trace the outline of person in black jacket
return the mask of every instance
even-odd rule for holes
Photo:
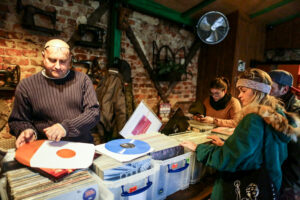
[[[296,200],[300,199],[300,142],[300,138],[298,138],[297,142],[293,141],[288,143],[288,156],[287,160],[283,163],[282,168],[283,175],[281,191],[280,200]],[[300,114],[300,102],[292,91],[293,80],[293,76],[289,72],[282,70],[272,70],[269,74],[273,81],[271,93],[270,94],[280,99],[285,105],[285,109],[289,112],[293,112],[299,116]]]

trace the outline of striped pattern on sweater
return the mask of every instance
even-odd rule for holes
[[[88,76],[79,72],[71,71],[65,78],[59,79],[50,79],[43,76],[41,72],[22,80],[18,85],[15,95],[15,99],[13,109],[9,121],[10,132],[17,137],[24,129],[31,128],[37,132],[39,138],[45,138],[45,134],[43,133],[43,129],[59,122],[65,129],[68,135],[62,140],[86,142],[93,142],[92,137],[89,130],[94,127],[99,120],[99,106],[92,83]]]

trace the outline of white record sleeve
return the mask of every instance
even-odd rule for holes
[[[70,169],[87,168],[91,165],[93,160],[95,151],[95,147],[93,144],[74,142],[70,142],[62,141],[58,142],[46,140],[40,147],[31,158],[30,163],[31,167],[44,168]],[[68,158],[63,158],[57,155],[57,152],[62,149],[68,149],[73,151],[76,153],[75,156]]]

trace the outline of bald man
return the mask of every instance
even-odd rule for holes
[[[17,148],[28,142],[40,139],[46,139],[56,141],[62,140],[89,143],[93,143],[93,139],[90,133],[90,129],[94,127],[99,120],[99,106],[93,86],[91,81],[87,75],[80,72],[71,71],[71,55],[69,45],[63,41],[58,39],[53,39],[46,43],[42,52],[44,69],[40,72],[22,80],[18,85],[15,92],[15,97],[13,109],[8,121],[11,134],[16,135],[16,146]]]

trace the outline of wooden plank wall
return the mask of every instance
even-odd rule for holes
[[[203,101],[205,97],[209,95],[209,84],[212,79],[217,76],[226,76],[231,82],[231,93],[236,97],[238,94],[235,88],[235,84],[238,73],[237,68],[238,64],[238,60],[242,60],[246,62],[246,67],[249,67],[250,61],[251,59],[262,60],[264,55],[265,41],[265,30],[263,25],[253,23],[246,17],[237,12],[235,12],[227,16],[230,26],[230,31],[224,41],[216,45],[210,45],[210,46],[203,44],[200,51],[199,58],[197,90],[196,99]]]
[[[207,45],[203,43],[200,50],[199,59],[197,87],[197,92],[196,99],[203,101],[205,97],[209,96],[209,87],[211,80],[218,76],[224,76],[230,79],[232,75],[233,71],[234,54],[235,50],[235,44],[237,29],[238,17],[238,13],[236,12],[227,16],[228,20],[229,20],[230,28],[229,32],[227,36],[223,41],[218,44],[214,45]]]
[[[300,47],[300,17],[298,17],[293,20],[287,22],[273,27],[272,29],[268,29],[266,32],[266,49],[276,49],[280,48],[291,49],[295,48],[299,49]]]
[[[240,72],[238,72],[238,60],[243,60],[246,64],[246,68],[250,68],[250,62],[252,59],[257,60],[264,60],[265,42],[265,26],[256,22],[252,21],[246,16],[239,14],[238,20],[238,24],[236,42],[235,54],[233,68],[233,72],[231,81],[232,85],[231,91],[232,95],[237,96],[239,92],[235,88],[236,81]]]

